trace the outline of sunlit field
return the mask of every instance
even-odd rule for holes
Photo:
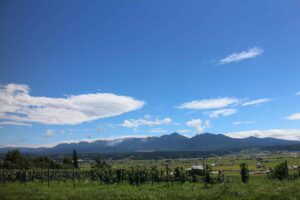
[[[74,188],[72,182],[51,182],[49,189],[46,182],[42,183],[37,182],[24,184],[16,183],[7,184],[3,187],[0,188],[0,198],[3,199],[84,199],[101,199],[105,200],[126,199],[182,199],[259,199],[264,200],[271,199],[275,200],[286,199],[300,199],[300,179],[285,181],[270,180],[263,177],[250,177],[250,180],[248,184],[241,183],[239,177],[228,177],[228,183],[223,183],[210,185],[208,188],[205,188],[203,183],[166,184],[161,184],[133,186],[126,184],[121,184],[105,185],[93,182],[93,183],[88,182],[76,183]]]
[[[266,169],[272,169],[277,165],[287,160],[290,167],[299,164],[299,158],[297,153],[282,153],[280,154],[262,154],[249,156],[249,155],[240,154],[217,157],[181,159],[139,160],[126,159],[110,161],[106,163],[114,170],[123,169],[123,170],[140,169],[151,170],[154,166],[159,170],[164,171],[167,165],[170,175],[166,180],[166,174],[162,175],[162,179],[158,182],[148,180],[137,184],[128,182],[126,180],[120,181],[111,180],[107,182],[103,179],[94,179],[88,175],[90,171],[94,169],[94,165],[86,163],[81,165],[74,173],[78,173],[87,174],[87,176],[76,177],[72,178],[72,169],[62,169],[58,170],[52,169],[27,169],[27,173],[31,171],[33,172],[42,171],[46,177],[34,180],[30,178],[26,180],[7,180],[1,183],[0,192],[0,199],[105,199],[176,199],[265,199],[300,199],[300,186],[299,169],[289,169],[289,178],[282,180],[273,179],[269,177],[268,173],[255,173],[262,172]],[[197,176],[195,180],[188,178],[183,181],[176,181],[173,174],[177,168],[186,169],[193,165],[199,165],[203,163],[212,167],[211,175],[212,181],[206,185],[201,176]],[[241,182],[240,167],[240,163],[246,163],[249,169],[249,181],[246,183]],[[47,178],[48,171],[49,174],[57,172],[65,173],[68,172],[70,176],[63,178],[51,175],[51,178]],[[220,180],[218,172],[221,171],[224,176],[223,180]],[[265,163],[258,166],[257,163]]]
[[[246,1],[200,0],[0,0],[0,200],[214,200],[300,200],[300,0],[250,0]]]

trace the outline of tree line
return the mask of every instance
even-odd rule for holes
[[[14,181],[26,182],[33,181],[48,182],[48,186],[51,181],[68,181],[72,180],[74,184],[75,180],[80,182],[85,180],[96,181],[104,184],[127,183],[134,185],[161,183],[166,183],[171,184],[176,183],[181,184],[187,182],[203,182],[206,188],[211,184],[226,182],[226,178],[221,170],[217,175],[212,175],[212,169],[210,165],[204,165],[204,169],[196,169],[186,170],[181,167],[176,167],[174,170],[169,168],[168,164],[165,165],[164,169],[160,169],[155,166],[148,167],[140,165],[132,166],[128,169],[113,168],[110,164],[103,160],[97,159],[91,165],[91,170],[80,170],[79,168],[77,152],[74,149],[72,159],[66,158],[63,159],[62,163],[59,163],[47,157],[39,157],[31,159],[27,159],[17,150],[12,150],[7,153],[5,160],[0,163],[2,171],[1,176],[2,183]],[[296,178],[300,177],[300,170],[298,175],[290,175],[287,162],[286,161],[273,168],[268,175],[269,178],[281,180]],[[250,177],[248,167],[246,163],[240,163],[240,173],[242,183],[247,183]]]

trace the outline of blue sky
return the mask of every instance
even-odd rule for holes
[[[134,137],[155,136],[177,132],[189,136],[206,132],[226,134],[233,137],[246,137],[252,135],[259,137],[272,137],[300,140],[300,23],[299,1],[195,1],[67,1],[4,1],[0,1],[0,105],[0,146],[48,146],[64,141],[94,140],[100,138]]]

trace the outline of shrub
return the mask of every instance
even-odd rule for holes
[[[285,162],[281,163],[274,167],[276,168],[272,169],[271,170],[269,177],[275,179],[282,180],[287,179],[289,178],[288,165],[286,160]]]
[[[241,180],[243,183],[247,183],[249,180],[249,172],[248,167],[246,163],[241,163],[240,166],[240,170]]]

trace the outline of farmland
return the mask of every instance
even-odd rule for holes
[[[81,184],[77,183],[74,189],[71,182],[52,184],[49,189],[46,183],[42,184],[36,183],[30,183],[25,186],[18,183],[9,184],[0,189],[0,199],[101,199],[105,200],[124,199],[206,199],[262,199],[266,200],[271,199],[300,199],[300,189],[299,191],[300,180],[278,181],[269,180],[262,177],[251,177],[250,182],[246,184],[241,183],[239,178],[231,178],[230,183],[218,184],[213,185],[206,189],[202,183],[196,183],[174,184],[170,185],[164,184],[133,186],[126,184],[122,184],[104,185],[96,183],[90,183],[86,182]]]
[[[127,159],[102,161],[98,163],[91,163],[85,162],[79,163],[79,169],[68,169],[64,168],[58,169],[52,168],[37,169],[39,168],[19,169],[1,169],[1,175],[2,185],[0,191],[0,199],[300,199],[300,187],[299,168],[300,159],[298,153],[269,153],[249,154],[241,153],[222,156],[215,156],[203,158],[188,158],[149,160],[141,160]],[[289,178],[282,180],[271,179],[267,173],[276,166],[286,160],[289,166]],[[211,175],[211,181],[205,183],[203,178],[206,174],[191,174],[185,170],[192,166],[198,166],[203,164],[209,167]],[[248,183],[242,183],[240,176],[240,163],[245,163],[249,168],[250,179]],[[223,178],[219,177],[221,172]]]

